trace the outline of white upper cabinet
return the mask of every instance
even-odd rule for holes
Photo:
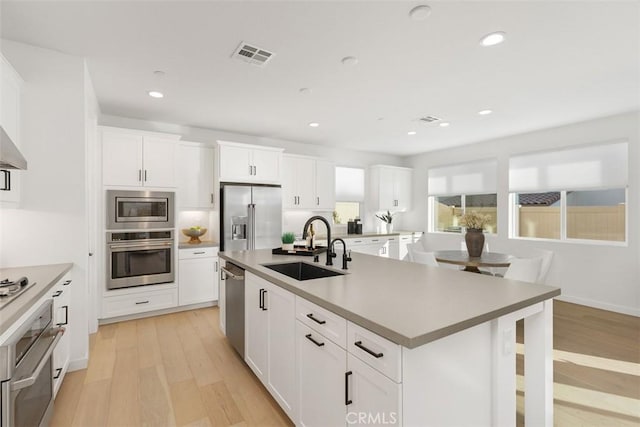
[[[198,143],[185,142],[181,142],[178,148],[178,204],[181,208],[200,209],[210,209],[214,207],[215,196],[214,193],[214,155],[215,151],[214,147]]]
[[[377,165],[370,168],[370,194],[373,208],[377,211],[405,211],[411,209],[412,169],[392,166],[385,166]]]
[[[322,210],[335,210],[335,165],[329,161],[302,156],[290,155],[283,155],[283,207],[291,209]]]
[[[282,153],[283,149],[257,146],[224,141],[218,141],[219,154],[218,159],[219,180],[222,182],[237,182],[279,184],[281,179]]]
[[[151,187],[172,188],[176,186],[176,158],[179,136],[159,134],[124,129],[101,127],[103,158],[103,185],[112,186]]]
[[[8,135],[19,149],[21,143],[20,132],[20,114],[22,79],[2,55],[0,55],[0,124]],[[20,201],[20,176],[23,171],[13,170],[3,170],[0,175],[0,202],[2,206],[13,207],[17,207]]]

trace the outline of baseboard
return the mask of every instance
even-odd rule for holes
[[[81,358],[83,359],[79,359],[70,361],[66,372],[70,372],[85,369],[88,367],[88,358]]]
[[[173,307],[164,309],[145,312],[128,315],[119,316],[111,318],[99,319],[98,320],[99,325],[103,325],[113,323],[124,321],[133,320],[167,314],[196,309],[210,307],[219,305],[217,301],[209,302]]]
[[[555,298],[561,301],[583,305],[595,308],[619,313],[633,316],[640,317],[640,308],[637,308],[606,303],[578,297],[563,295]]]

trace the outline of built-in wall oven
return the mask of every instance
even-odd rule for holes
[[[107,211],[107,229],[112,230],[135,229],[168,229],[174,227],[174,192],[140,191],[107,190],[106,194],[108,210]]]
[[[0,427],[35,426],[47,426],[51,417],[53,408],[53,380],[52,355],[56,345],[64,332],[64,328],[54,328],[52,322],[53,313],[52,300],[48,299],[13,333],[6,343],[0,346]]]
[[[107,289],[113,289],[173,282],[175,277],[173,266],[174,260],[174,245],[173,230],[159,230],[161,231],[107,232],[108,275],[107,280]]]

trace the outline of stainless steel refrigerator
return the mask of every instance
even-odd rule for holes
[[[221,203],[220,224],[221,236],[220,251],[247,250],[273,248],[281,246],[282,219],[282,191],[280,186],[255,185],[224,183],[221,187]]]

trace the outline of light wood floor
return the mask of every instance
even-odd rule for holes
[[[90,360],[88,369],[70,373],[66,377],[56,400],[52,426],[76,426],[87,427],[110,426],[224,426],[228,425],[291,426],[291,422],[229,345],[218,329],[218,311],[216,307],[197,310],[101,326],[90,342]],[[640,426],[640,319],[572,304],[554,302],[554,396],[555,424],[559,426]],[[523,362],[521,347],[517,362],[519,379],[518,404],[518,425],[524,425],[522,414],[523,399],[522,388]],[[518,342],[522,343],[522,328],[519,324]]]

